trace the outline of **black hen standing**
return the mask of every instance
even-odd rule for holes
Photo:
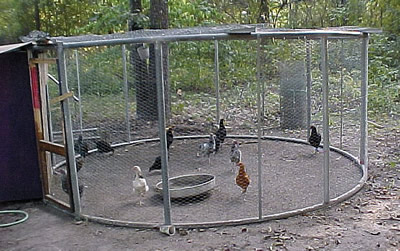
[[[316,127],[315,126],[311,126],[310,128],[311,130],[311,134],[308,140],[311,146],[315,147],[315,152],[318,152],[318,147],[320,146],[321,140],[321,136],[317,131]]]
[[[161,170],[161,156],[158,156],[155,160],[151,167],[149,168],[149,172],[151,172],[157,170]]]
[[[161,162],[161,156],[160,156],[156,157],[156,158],[153,164],[152,165],[151,167],[150,165],[149,172],[149,173],[156,170],[160,170],[162,169]],[[169,155],[168,158],[169,160]]]
[[[167,148],[169,151],[170,146],[173,142],[174,137],[173,134],[173,127],[169,127],[167,130],[166,134],[167,140]]]
[[[87,156],[89,149],[87,143],[83,142],[83,138],[82,135],[79,135],[77,142],[75,142],[74,147],[75,152],[78,153],[84,158]]]
[[[216,133],[216,137],[215,144],[216,142],[215,148],[215,152],[218,152],[224,142],[225,139],[227,134],[226,129],[224,123],[224,119],[220,119],[219,128]]]

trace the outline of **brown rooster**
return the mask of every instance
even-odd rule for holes
[[[239,167],[238,175],[236,177],[236,184],[240,187],[242,188],[242,193],[244,193],[246,192],[248,187],[250,183],[250,179],[248,174],[246,173],[244,164],[241,162],[240,162],[237,164]]]

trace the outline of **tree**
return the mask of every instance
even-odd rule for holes
[[[149,73],[149,78],[147,93],[147,111],[146,118],[153,120],[155,120],[158,118],[157,107],[158,100],[157,95],[156,70],[156,64],[155,51],[154,44],[151,44],[150,47]],[[168,29],[169,22],[168,21],[168,0],[150,0],[150,29]],[[163,42],[162,47],[162,56],[163,76],[165,95],[166,111],[168,117],[170,113],[170,99],[168,65],[168,44]]]

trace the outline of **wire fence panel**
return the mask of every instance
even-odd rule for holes
[[[147,43],[86,47],[66,50],[66,58],[68,86],[76,97],[70,106],[76,162],[81,166],[78,171],[78,182],[83,191],[81,199],[82,214],[118,221],[146,224],[164,224],[169,213],[173,224],[203,224],[213,222],[230,222],[247,219],[259,219],[263,216],[286,212],[316,205],[324,202],[324,141],[317,149],[307,143],[311,125],[323,134],[323,109],[321,51],[321,40],[290,39],[286,40],[264,38],[255,40],[192,41],[163,43],[160,47]],[[330,151],[330,199],[340,196],[357,185],[362,174],[356,163],[336,148],[345,150],[358,157],[360,144],[360,63],[360,40],[336,40],[328,41],[329,115],[330,144],[335,148]],[[170,207],[163,197],[163,157],[168,160]],[[63,130],[56,116],[52,116],[53,132]],[[163,100],[157,93],[159,84],[164,86]],[[162,141],[165,135],[167,155],[163,156]],[[158,48],[162,50],[162,57],[157,62]]]

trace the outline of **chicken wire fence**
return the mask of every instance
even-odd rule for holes
[[[164,225],[205,226],[253,222],[286,216],[318,208],[349,196],[359,189],[365,177],[363,151],[366,146],[363,116],[363,77],[366,63],[363,59],[364,37],[327,39],[323,37],[284,39],[258,36],[254,39],[205,40],[110,44],[72,48],[59,46],[64,56],[58,56],[64,65],[65,74],[60,63],[49,69],[48,100],[60,95],[60,78],[74,95],[63,111],[58,104],[49,104],[50,140],[64,145],[69,129],[72,133],[73,144],[67,151],[75,153],[75,163],[67,167],[65,158],[51,153],[52,171],[49,177],[51,194],[70,206],[74,204],[79,216],[114,224],[138,226],[159,226]],[[323,135],[321,145],[317,150],[308,144],[311,124]],[[232,147],[237,142],[244,170],[240,171],[237,163],[231,160]],[[80,196],[72,196],[75,177]],[[66,114],[70,116],[70,128],[64,129]],[[240,187],[248,177],[251,184],[245,189]],[[225,127],[227,136],[220,138],[220,127]],[[74,167],[76,176],[69,170]],[[142,182],[145,178],[147,188]]]

